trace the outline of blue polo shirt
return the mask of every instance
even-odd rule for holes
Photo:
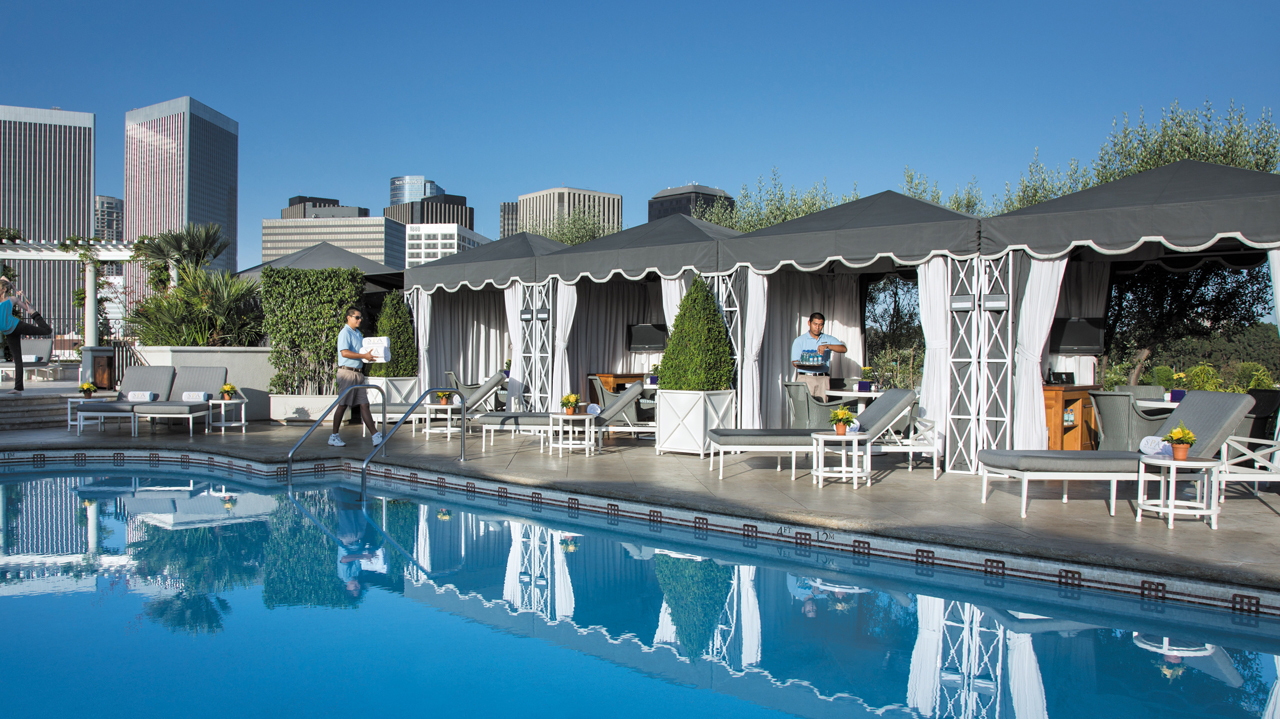
[[[342,356],[341,351],[346,350],[359,354],[363,344],[362,333],[345,324],[340,332],[337,343],[338,349],[338,365],[360,371],[363,367],[363,361],[359,359],[351,359]]]
[[[803,351],[810,350],[817,351],[819,344],[834,345],[843,345],[843,342],[830,335],[823,333],[816,339],[810,333],[806,331],[792,342],[791,361],[799,362]],[[823,361],[821,370],[814,371],[796,370],[802,374],[830,373],[830,364],[831,350],[824,350],[822,355]]]

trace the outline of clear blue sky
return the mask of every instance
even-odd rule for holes
[[[945,194],[975,175],[987,196],[1024,171],[1036,148],[1049,166],[1095,155],[1116,117],[1145,108],[1151,116],[1177,99],[1185,106],[1241,104],[1253,119],[1276,105],[1280,79],[1280,3],[1015,3],[972,6],[964,3],[402,3],[5,3],[1,5],[0,104],[97,112],[97,191],[121,197],[124,112],[188,94],[240,122],[240,265],[259,261],[261,218],[274,218],[292,194],[326,196],[381,212],[393,174],[425,174],[475,206],[479,233],[497,238],[499,201],[561,184],[623,194],[626,226],[647,221],[647,200],[658,190],[695,181],[732,191],[777,167],[786,183],[803,188],[825,178],[832,192],[898,190],[906,164],[939,181]]]

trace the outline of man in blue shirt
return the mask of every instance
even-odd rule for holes
[[[366,384],[366,378],[362,371],[364,361],[374,361],[373,352],[361,353],[364,338],[358,328],[363,318],[362,311],[354,306],[347,310],[345,319],[346,323],[340,332],[337,340],[338,356],[338,368],[336,378],[336,391],[340,394],[349,387]],[[383,435],[377,429],[372,416],[366,389],[356,389],[343,396],[335,411],[331,436],[328,441],[329,445],[337,447],[346,446],[339,434],[341,423],[347,407],[351,407],[354,415],[358,407],[363,422],[372,436],[372,440],[375,447],[382,443]]]
[[[823,333],[826,318],[820,313],[816,312],[810,315],[808,322],[808,331],[795,339],[792,346],[791,357],[792,364],[796,367],[798,378],[808,386],[811,394],[823,401],[826,399],[826,392],[829,387],[830,361],[832,352],[843,353],[847,352],[847,346],[835,337]],[[802,353],[808,349],[821,353],[822,362],[820,367],[812,369],[799,369]]]

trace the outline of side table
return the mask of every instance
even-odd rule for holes
[[[595,415],[584,413],[567,414],[563,413],[551,413],[549,417],[551,433],[549,446],[559,450],[558,456],[562,457],[564,449],[569,449],[570,453],[576,448],[583,448],[587,456],[591,454],[593,442],[587,430],[587,423],[595,420]],[[583,438],[579,440],[574,439],[576,433],[580,428]]]
[[[820,488],[824,486],[824,480],[830,479],[833,481],[852,480],[854,489],[857,489],[859,476],[867,477],[867,486],[870,485],[869,453],[859,453],[859,442],[867,439],[866,433],[849,432],[841,436],[832,431],[824,431],[811,433],[813,458],[811,474],[814,481]],[[839,467],[827,467],[825,462],[827,453],[838,453],[841,459]],[[848,461],[852,454],[852,463]]]
[[[1144,511],[1168,515],[1168,528],[1173,529],[1175,515],[1179,515],[1208,518],[1212,529],[1217,529],[1217,517],[1220,511],[1219,490],[1215,475],[1221,461],[1210,459],[1198,459],[1176,460],[1166,455],[1143,455],[1140,460],[1136,521],[1141,522]],[[1178,470],[1184,470],[1181,480],[1195,482],[1195,499],[1177,499]],[[1147,467],[1157,467],[1160,475],[1156,478],[1160,486],[1159,499],[1147,497]]]
[[[69,397],[67,400],[67,430],[69,431],[76,426],[76,422],[73,418],[72,411],[73,407],[89,402],[112,401],[104,397],[102,398],[92,397],[88,398],[80,397]]]
[[[218,419],[211,422],[211,426],[220,428],[220,433],[224,435],[226,427],[239,427],[243,435],[246,431],[247,424],[246,413],[246,400],[242,398],[228,400],[218,399],[209,400],[211,414],[216,408]],[[228,408],[239,408],[239,420],[228,420]]]
[[[445,433],[447,441],[451,440],[452,434],[455,430],[453,419],[455,412],[461,420],[464,416],[464,406],[451,402],[444,404],[424,404],[420,406],[426,410],[426,427],[424,431],[425,438],[429,440],[431,433]],[[443,414],[444,428],[432,428],[432,421]]]

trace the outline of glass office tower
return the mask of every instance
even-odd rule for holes
[[[54,244],[69,236],[90,237],[93,232],[94,193],[94,148],[95,114],[89,113],[6,106],[0,105],[0,227],[17,229],[29,242]]]
[[[445,194],[445,190],[433,181],[427,179],[423,176],[398,176],[390,179],[390,205],[393,206],[417,201],[426,197],[436,196]]]

